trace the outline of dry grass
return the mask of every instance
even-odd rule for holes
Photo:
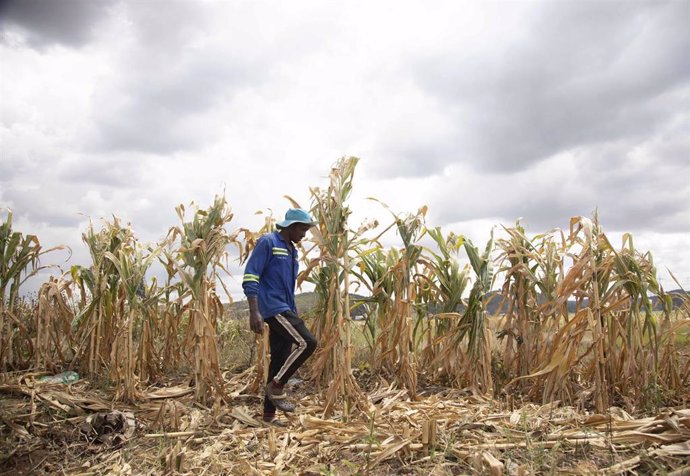
[[[163,388],[148,388],[140,404],[111,404],[112,395],[101,392],[84,380],[68,386],[38,384],[31,374],[8,376],[0,387],[0,474],[257,474],[583,474],[587,473],[618,474],[628,470],[661,475],[688,464],[690,456],[690,409],[665,409],[650,417],[634,418],[616,407],[603,414],[578,412],[569,406],[524,404],[515,406],[470,395],[454,389],[431,387],[419,392],[417,401],[410,401],[405,390],[363,376],[359,376],[372,410],[346,420],[340,411],[325,419],[326,400],[310,386],[299,382],[291,388],[299,397],[299,411],[288,418],[286,428],[268,426],[257,420],[260,396],[247,392],[253,377],[253,368],[239,374],[225,374],[230,404],[213,411],[194,402],[193,389],[185,384]],[[93,415],[109,415],[99,420],[120,422],[97,426]]]

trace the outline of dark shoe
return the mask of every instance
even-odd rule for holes
[[[277,408],[285,412],[294,412],[295,408],[296,407],[294,403],[288,401],[286,393],[282,387],[277,385],[273,380],[266,387],[265,392],[266,396],[273,405]]]
[[[267,425],[279,427],[287,427],[286,423],[276,418],[275,415],[264,415],[263,417],[263,421],[265,425]]]

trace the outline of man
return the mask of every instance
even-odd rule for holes
[[[268,380],[265,392],[263,416],[264,422],[277,423],[275,416],[276,408],[286,412],[293,412],[296,406],[287,399],[284,387],[292,375],[315,350],[317,343],[315,338],[298,315],[295,303],[295,287],[298,270],[297,251],[294,245],[302,240],[310,228],[315,224],[306,210],[290,208],[287,212],[283,221],[277,223],[277,231],[263,236],[259,239],[247,263],[243,280],[243,288],[249,304],[250,318],[250,327],[256,334],[262,334],[265,322],[268,326],[271,358],[269,367]]]

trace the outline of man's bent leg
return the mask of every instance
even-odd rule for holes
[[[316,339],[313,335],[307,328],[303,320],[294,313],[290,311],[286,311],[267,321],[271,331],[289,340],[296,345],[273,378],[275,382],[281,385],[285,385],[294,373],[315,350],[317,345]]]

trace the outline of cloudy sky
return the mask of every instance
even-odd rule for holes
[[[192,201],[208,207],[214,195],[224,191],[234,211],[236,227],[258,228],[263,220],[253,212],[270,209],[281,216],[287,206],[286,193],[308,206],[310,186],[326,186],[330,166],[343,155],[360,156],[352,204],[357,219],[381,215],[381,207],[364,199],[373,195],[402,213],[429,205],[428,223],[484,241],[493,227],[521,220],[531,234],[568,226],[569,217],[599,212],[601,224],[616,246],[625,232],[634,234],[636,248],[653,252],[665,288],[676,288],[665,270],[666,266],[690,289],[690,1],[596,1],[408,2],[72,0],[0,1],[0,207],[13,210],[17,230],[37,234],[44,247],[65,244],[74,249],[70,264],[88,262],[81,236],[91,216],[95,223],[114,214],[131,223],[142,241],[158,241],[176,221],[174,206]],[[61,262],[56,255],[43,261]]]

